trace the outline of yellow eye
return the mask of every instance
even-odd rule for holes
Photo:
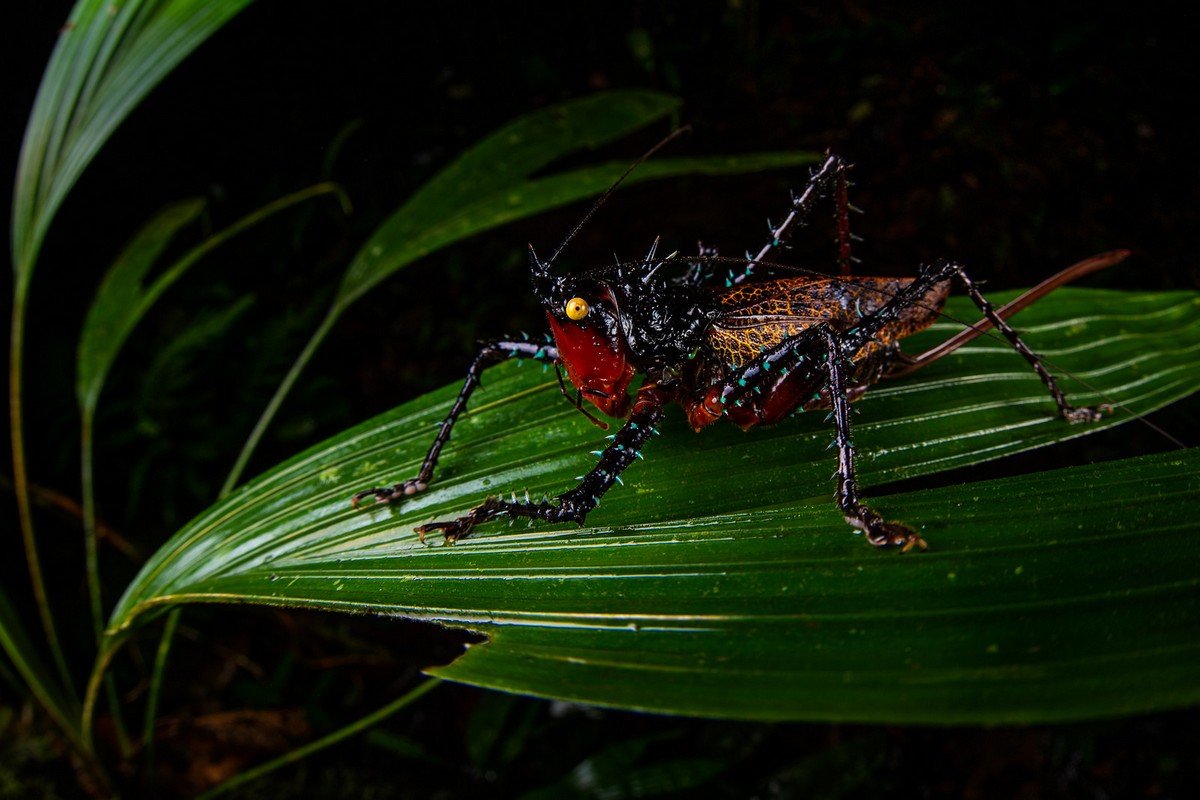
[[[566,302],[565,309],[565,313],[568,318],[576,321],[581,320],[586,317],[589,312],[589,307],[587,302],[583,298],[575,297]]]

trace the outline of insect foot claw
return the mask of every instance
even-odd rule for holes
[[[418,493],[427,489],[427,483],[418,479],[410,479],[390,487],[375,487],[355,493],[352,497],[352,506],[357,509],[363,499],[370,496],[375,496],[374,504],[386,504]]]
[[[923,552],[928,549],[928,543],[913,531],[909,531],[901,548],[901,553],[907,553],[912,550],[915,546],[919,551]]]
[[[1069,407],[1063,411],[1064,418],[1070,423],[1087,422],[1096,422],[1101,420],[1105,414],[1111,415],[1113,411],[1113,407],[1107,403],[1092,407]]]
[[[859,516],[847,516],[846,522],[864,532],[869,543],[877,547],[899,547],[902,553],[908,553],[915,548],[920,551],[928,550],[928,544],[913,530],[906,525],[886,521],[872,510],[863,507]]]
[[[925,551],[928,547],[927,543],[914,531],[906,526],[898,523],[891,523],[880,520],[878,524],[867,532],[868,540],[872,545],[879,547],[899,547],[902,554],[907,553],[916,548],[920,551]]]
[[[420,543],[424,544],[426,534],[432,531],[442,531],[444,538],[444,543],[452,545],[459,539],[469,535],[474,524],[470,517],[464,517],[448,522],[435,522],[419,526],[414,529],[418,534]]]

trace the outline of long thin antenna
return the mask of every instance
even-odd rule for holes
[[[595,202],[591,208],[578,223],[568,234],[545,263],[547,267],[554,262],[567,245],[571,241],[609,197],[632,172],[666,145],[683,134],[691,131],[690,126],[683,126],[674,130],[666,137],[660,141],[629,166],[623,173]]]

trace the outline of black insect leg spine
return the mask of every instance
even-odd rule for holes
[[[481,343],[480,348],[468,369],[465,380],[451,409],[442,423],[416,477],[389,487],[375,487],[356,493],[353,498],[355,504],[372,495],[380,502],[389,502],[423,491],[431,481],[441,451],[450,438],[453,427],[466,408],[469,398],[481,382],[480,377],[484,368],[491,363],[514,358],[535,360],[551,364],[558,360],[558,349],[545,342],[510,339],[499,339]]]
[[[1056,403],[1062,416],[1069,422],[1096,421],[1100,419],[1103,412],[1111,411],[1111,407],[1106,405],[1095,407],[1075,407],[1068,400],[1055,379],[1044,366],[1041,360],[1024,342],[1019,335],[994,309],[991,303],[984,297],[970,277],[959,267],[951,265],[970,297],[1001,334],[1005,336],[1016,351],[1029,363],[1048,390]]]
[[[880,515],[861,503],[854,466],[854,453],[850,430],[850,406],[844,369],[846,358],[842,339],[831,329],[822,327],[826,356],[825,360],[832,420],[835,428],[835,446],[837,450],[837,487],[835,499],[848,524],[863,531],[872,545],[905,544],[906,549],[914,544],[921,544],[915,533],[893,523],[885,523]]]
[[[837,482],[836,500],[848,524],[863,531],[871,543],[878,546],[899,545],[906,551],[916,546],[924,550],[925,544],[915,532],[901,524],[889,522],[861,502],[854,466],[854,453],[850,430],[850,406],[845,365],[864,344],[858,340],[859,332],[841,334],[822,322],[776,346],[742,369],[727,382],[722,393],[722,401],[726,406],[739,404],[749,393],[768,390],[791,372],[803,371],[812,376],[822,372],[830,405],[830,418],[834,425],[838,464],[835,475]],[[864,319],[872,329],[876,326],[871,318],[883,314],[885,308]]]
[[[795,371],[805,369],[813,371],[815,362],[813,356],[823,351],[822,336],[827,327],[822,324],[807,329],[764,352],[754,361],[744,366],[727,380],[722,390],[721,401],[724,406],[739,405],[744,398],[754,392],[762,393],[770,391],[771,387]]]
[[[565,505],[569,505],[582,510],[582,514],[576,521],[582,524],[584,515],[598,504],[599,500],[618,480],[620,475],[641,456],[641,451],[665,414],[662,404],[645,404],[634,411],[627,422],[612,438],[612,442],[600,454],[600,460],[582,479],[578,486],[557,498]]]
[[[964,287],[968,295],[984,315],[1030,365],[1049,391],[1064,419],[1071,422],[1100,420],[1102,413],[1112,410],[1108,406],[1090,407],[1076,407],[1071,405],[1055,379],[1013,328],[999,315],[959,264],[945,261],[921,268],[918,277],[875,313],[862,318],[856,327],[847,333],[843,340],[845,351],[851,354],[869,342],[888,324],[897,320],[906,308],[919,306],[922,300],[939,282],[956,278]]]
[[[644,404],[636,409],[619,432],[613,436],[613,441],[600,455],[600,459],[594,468],[581,479],[579,485],[549,501],[531,502],[510,501],[499,497],[490,497],[466,515],[450,522],[436,522],[419,527],[422,537],[432,531],[441,531],[449,543],[468,535],[475,526],[505,516],[513,518],[522,517],[548,522],[573,521],[582,526],[587,515],[617,480],[620,474],[639,458],[641,450],[663,417],[662,404]]]
[[[835,205],[835,219],[838,235],[838,260],[840,275],[850,275],[852,236],[849,229],[849,219],[848,186],[846,177],[847,163],[839,157],[830,153],[818,169],[814,171],[804,190],[793,198],[792,207],[783,221],[777,226],[772,226],[770,241],[751,259],[745,274],[730,282],[739,284],[756,264],[766,259],[772,250],[782,246],[797,228],[801,226],[820,196],[831,192]]]

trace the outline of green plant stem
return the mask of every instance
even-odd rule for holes
[[[81,416],[81,466],[85,555],[85,567],[94,637],[98,647],[103,633],[101,586],[98,565],[98,540],[93,473],[94,438],[93,433],[94,408],[85,408]],[[127,757],[132,751],[115,683],[109,673],[105,678],[105,688],[118,746],[122,754]]]
[[[72,747],[84,757],[88,767],[101,783],[107,785],[107,777],[99,763],[91,756],[90,744],[77,723],[78,702],[58,637],[49,605],[37,551],[33,525],[23,437],[22,388],[22,366],[24,319],[29,279],[18,277],[14,290],[12,321],[10,340],[10,370],[9,375],[10,425],[14,471],[14,493],[17,499],[19,521],[35,598],[47,642],[61,679],[61,685],[54,685],[31,661],[33,646],[22,634],[18,640],[18,621],[8,608],[0,617],[0,643],[32,694]],[[30,275],[30,270],[18,271],[18,275]]]
[[[14,490],[17,502],[19,521],[33,593],[48,647],[59,674],[64,692],[73,704],[78,703],[50,607],[38,553],[33,523],[23,436],[22,381],[24,322],[28,281],[18,279],[14,293],[10,347],[9,393],[11,445],[12,449]]]
[[[154,790],[153,786],[156,742],[155,731],[158,703],[160,698],[167,662],[182,609],[177,607],[169,612],[156,654],[147,695],[143,727],[143,738],[144,748],[143,767],[147,797],[151,796]]]
[[[81,476],[85,557],[85,566],[94,638],[98,646],[102,635],[103,629],[101,587],[98,566],[98,543],[93,472],[94,445],[93,432],[94,412],[93,408],[84,408],[81,420]]]
[[[133,749],[121,710],[120,698],[112,673],[107,673],[104,684],[106,696],[110,709],[114,735],[116,739],[118,749],[123,758],[127,758],[132,755]]]
[[[315,331],[283,379],[262,413],[246,441],[220,491],[219,496],[224,498],[236,487],[252,454],[285,398],[321,343],[339,317],[342,306],[335,304]]]
[[[93,752],[94,743],[93,724],[99,691],[104,680],[107,668],[118,649],[129,635],[129,630],[125,629],[121,633],[109,636],[102,641],[87,684],[80,714],[80,731],[85,749],[89,753]]]
[[[391,703],[364,717],[334,732],[253,769],[248,770],[217,786],[200,796],[199,800],[206,800],[220,795],[282,767],[295,763],[312,754],[368,729],[412,703],[442,683],[441,679],[431,678]]]

